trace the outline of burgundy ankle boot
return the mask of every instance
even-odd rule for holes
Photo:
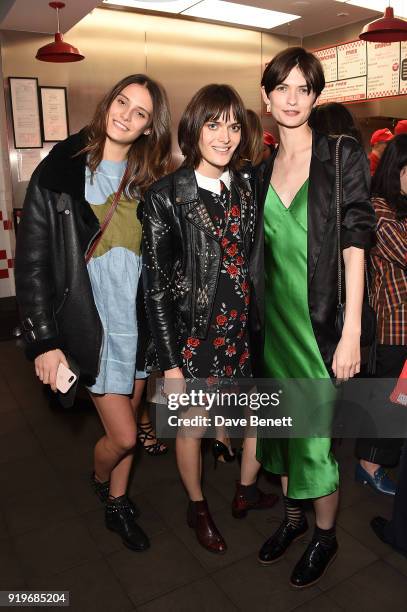
[[[194,502],[190,500],[187,513],[187,523],[189,527],[194,529],[199,543],[206,549],[211,552],[221,554],[225,553],[227,546],[222,536],[218,530],[210,514],[206,499]]]
[[[244,486],[237,482],[236,485],[236,492],[232,504],[232,514],[234,518],[245,518],[249,510],[261,510],[270,509],[278,500],[278,496],[272,493],[266,494],[256,487],[257,495],[252,499],[247,499],[247,490],[249,487]]]

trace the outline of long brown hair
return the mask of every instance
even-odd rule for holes
[[[250,161],[253,166],[257,165],[262,161],[264,145],[263,142],[263,128],[259,117],[253,110],[247,109],[248,130],[249,136],[246,149],[241,154],[242,158]]]
[[[125,194],[132,199],[145,192],[152,183],[162,176],[167,173],[171,159],[171,140],[169,104],[165,90],[160,84],[143,74],[134,74],[124,78],[115,85],[104,97],[98,105],[92,120],[85,129],[88,140],[87,144],[80,153],[87,153],[87,165],[93,174],[102,160],[106,136],[106,123],[110,107],[115,98],[129,85],[136,84],[146,87],[150,94],[153,105],[153,110],[150,125],[151,133],[147,135],[143,134],[131,144],[127,157],[127,166],[125,172]]]

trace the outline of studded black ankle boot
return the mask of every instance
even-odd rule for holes
[[[99,481],[96,477],[95,472],[92,472],[90,479],[92,487],[95,493],[102,503],[104,503],[108,500],[109,494],[110,480],[103,482]]]
[[[133,504],[126,495],[108,500],[105,507],[105,523],[107,528],[118,533],[121,537],[124,545],[134,551],[142,551],[146,550],[150,547],[150,543],[148,537],[136,522],[137,514]]]

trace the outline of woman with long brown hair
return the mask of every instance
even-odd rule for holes
[[[141,268],[141,226],[137,214],[140,200],[151,183],[165,173],[170,160],[170,119],[166,94],[160,85],[142,73],[125,77],[105,95],[89,125],[54,148],[33,174],[27,193],[17,248],[16,265],[17,298],[19,303],[28,357],[34,360],[37,377],[55,391],[58,367],[76,362],[103,424],[105,435],[96,443],[92,481],[96,493],[106,505],[106,526],[120,535],[125,545],[134,550],[145,550],[149,545],[149,539],[135,521],[138,512],[126,493],[137,433],[136,414],[147,376],[137,364],[137,350],[140,344],[137,306]]]

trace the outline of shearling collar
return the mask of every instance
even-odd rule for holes
[[[71,195],[74,199],[83,200],[85,197],[85,176],[86,154],[74,155],[85,146],[86,142],[85,130],[81,131],[56,144],[44,160],[39,178],[39,183],[41,187],[45,188],[58,193],[65,193]]]

